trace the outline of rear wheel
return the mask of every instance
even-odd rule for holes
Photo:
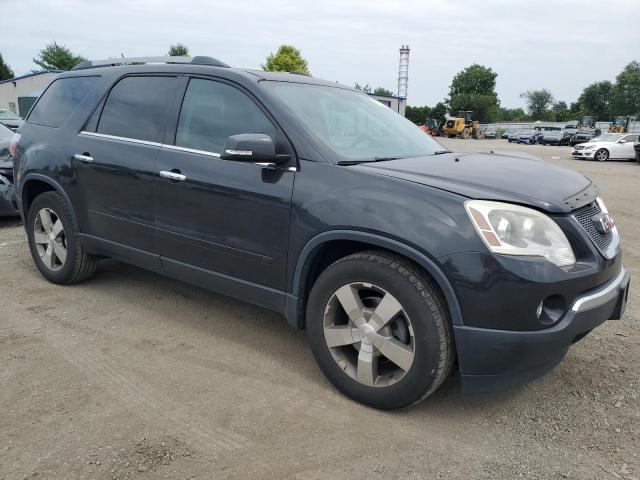
[[[601,149],[597,150],[594,156],[595,159],[602,162],[608,160],[609,156],[609,154],[608,150],[604,149]]]
[[[323,373],[341,392],[359,402],[379,409],[395,409],[416,403],[435,391],[450,372],[454,356],[449,323],[443,303],[428,279],[415,266],[398,257],[380,252],[371,251],[354,254],[335,262],[322,273],[314,285],[308,300],[307,313],[307,330],[314,356]]]
[[[43,276],[49,281],[61,284],[69,284],[82,281],[92,276],[95,271],[98,262],[95,258],[88,255],[81,243],[78,234],[78,227],[71,212],[71,208],[58,192],[47,192],[36,197],[29,209],[26,227],[30,251],[35,264]]]

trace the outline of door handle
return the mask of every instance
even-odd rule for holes
[[[171,180],[184,181],[186,178],[186,176],[180,173],[178,173],[170,171],[160,171],[159,174],[161,177],[171,179]]]
[[[84,162],[93,162],[94,158],[86,154],[74,154],[73,157],[76,160]]]

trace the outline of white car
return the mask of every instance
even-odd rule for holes
[[[573,149],[571,153],[574,158],[595,159],[599,161],[605,161],[609,159],[635,159],[634,142],[638,141],[638,134],[618,134],[606,133],[595,138],[588,142],[576,145]]]

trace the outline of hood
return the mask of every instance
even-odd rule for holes
[[[349,168],[357,168],[373,173],[390,176],[448,191],[470,198],[502,201],[527,205],[552,213],[566,213],[592,202],[598,194],[598,189],[590,180],[580,173],[550,164],[531,156],[511,155],[488,153],[452,153],[440,155],[402,159],[372,163],[363,163]]]

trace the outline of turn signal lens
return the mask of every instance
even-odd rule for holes
[[[21,134],[17,133],[14,133],[10,141],[9,150],[10,156],[15,156],[17,150],[18,144],[21,138]]]

